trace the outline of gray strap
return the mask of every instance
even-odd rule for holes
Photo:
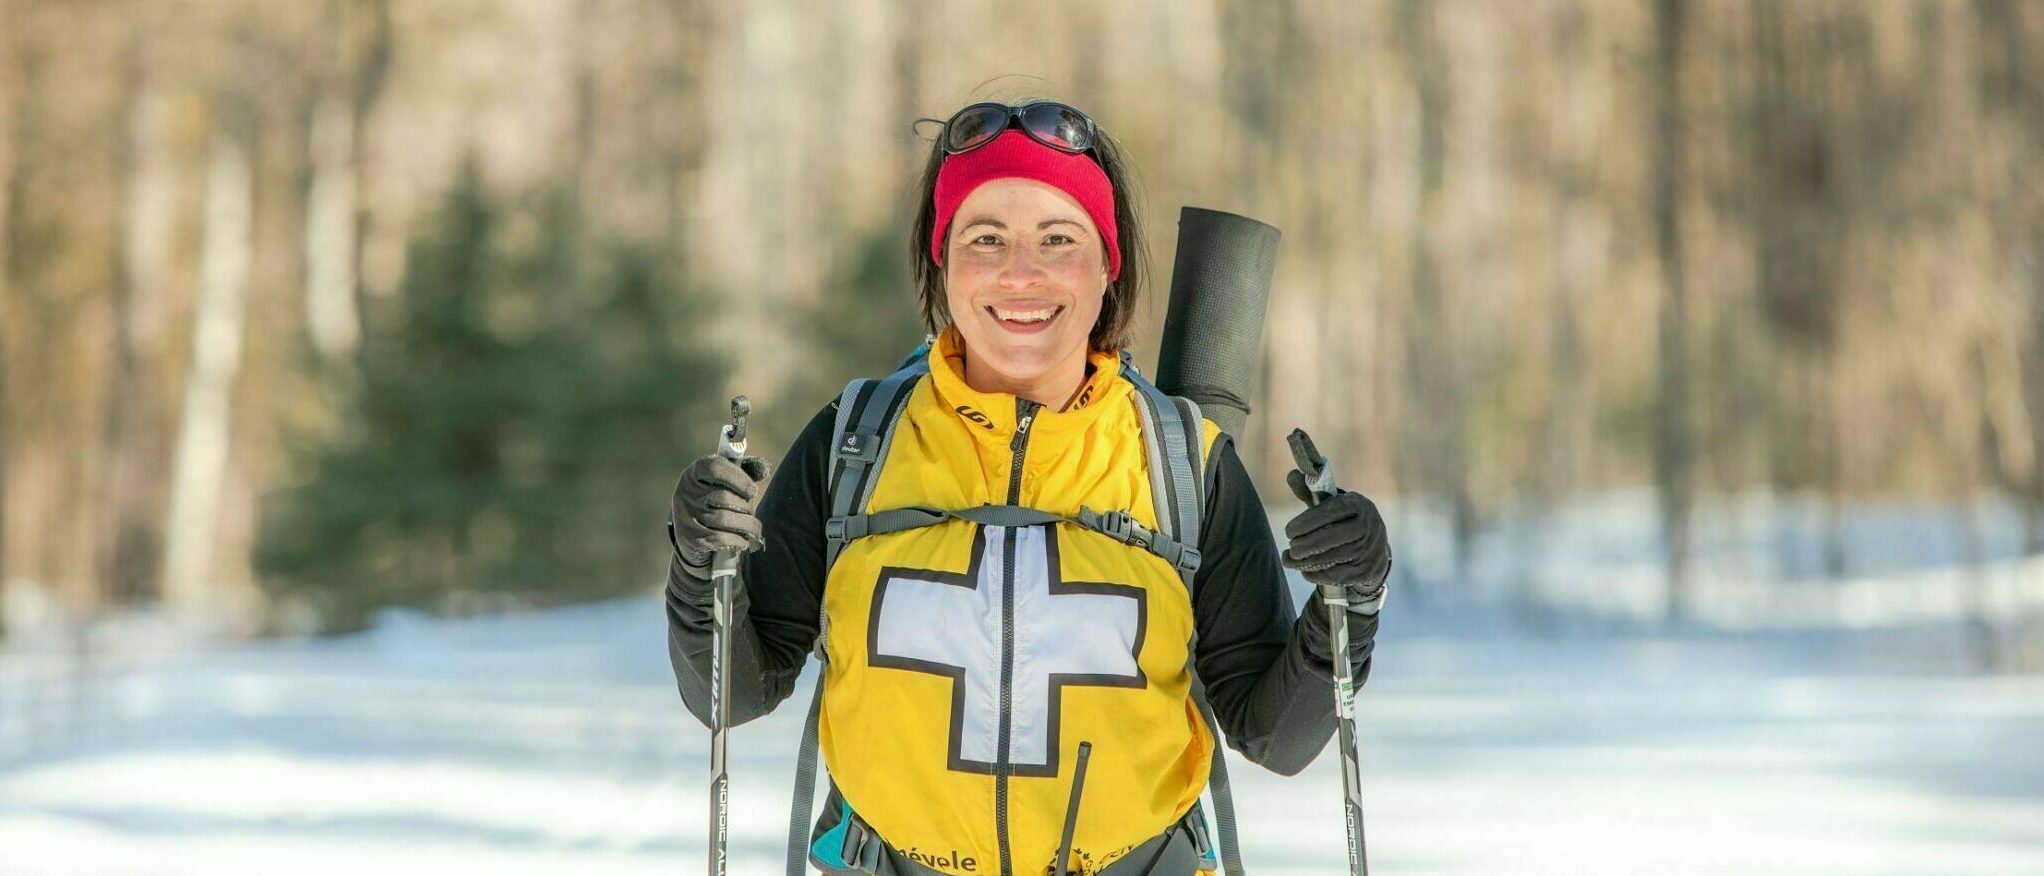
[[[809,835],[816,781],[818,750],[817,743],[824,670],[820,669],[798,748],[798,763],[792,796],[785,864],[787,876],[804,876],[808,868]],[[854,433],[851,418],[861,392],[875,383],[868,380],[853,380],[844,390],[838,403],[833,434],[835,443],[830,457],[828,483],[833,510],[849,507],[860,499],[854,494],[859,478],[879,457],[877,442],[870,448],[847,438]],[[820,629],[814,649],[820,664],[824,658],[824,624],[828,619],[820,614]],[[842,540],[827,539],[827,570],[842,546]],[[878,401],[878,387],[869,395],[868,410]]]
[[[1162,458],[1167,464],[1169,481],[1175,501],[1172,536],[1189,543],[1197,544],[1201,498],[1198,493],[1198,481],[1192,470],[1194,447],[1188,443],[1188,421],[1185,409],[1152,385],[1145,390],[1156,395],[1159,438],[1164,450]]]
[[[1140,390],[1131,395],[1139,416],[1140,430],[1144,443],[1155,517],[1162,531],[1168,535],[1176,536],[1176,522],[1175,508],[1170,501],[1167,484],[1168,466],[1157,464],[1165,455],[1165,449],[1161,442],[1154,400]]]
[[[1209,782],[1215,806],[1223,871],[1228,876],[1240,876],[1245,873],[1240,856],[1230,782],[1227,773],[1223,742],[1220,735],[1217,721],[1206,695],[1204,685],[1194,672],[1191,679],[1191,694],[1207,726],[1214,745],[1211,761]]]
[[[890,446],[896,420],[917,380],[927,372],[927,359],[918,359],[878,382],[854,381],[841,396],[837,418],[835,443],[832,453],[830,488],[831,514],[833,518],[847,517],[864,507],[878,481],[878,471]],[[846,541],[832,537],[826,530],[826,570],[832,566]],[[855,423],[851,418],[860,390],[869,383],[873,386]]]
[[[1150,383],[1132,366],[1126,363],[1122,373],[1137,389],[1136,400],[1149,462],[1152,490],[1158,521],[1165,535],[1185,545],[1197,546],[1203,499],[1198,471],[1202,444],[1192,431],[1200,423],[1197,406],[1188,400],[1174,399]],[[1190,593],[1192,573],[1184,570],[1183,576]]]
[[[844,442],[844,436],[852,427],[851,417],[861,391],[873,381],[860,379],[851,381],[842,392],[836,407],[832,440],[837,443],[829,456],[827,484],[835,495],[843,469],[843,462],[836,449]]]
[[[786,857],[786,876],[804,876],[808,866],[808,838],[811,831],[811,815],[816,779],[818,752],[818,728],[824,677],[823,671],[819,671],[814,693],[805,720],[800,747],[791,809]]]
[[[1174,481],[1192,486],[1180,492],[1180,537],[1191,544],[1199,544],[1206,487],[1203,417],[1196,403],[1189,398],[1172,398],[1180,415],[1181,439],[1190,442],[1186,453],[1169,455]],[[1207,698],[1204,686],[1195,672],[1191,672],[1191,692],[1214,741],[1210,779],[1223,868],[1226,876],[1238,876],[1245,873],[1240,854],[1231,787],[1226,767],[1225,749],[1217,719]],[[1189,591],[1192,576],[1186,575]]]
[[[888,451],[898,417],[917,381],[928,371],[927,357],[914,356],[898,370],[880,381],[855,380],[841,393],[836,416],[828,484],[833,521],[850,516],[868,503]],[[816,782],[820,709],[827,668],[820,669],[799,747],[795,788],[792,796],[786,862],[786,876],[802,876],[807,872],[810,825]],[[826,526],[826,571],[832,566],[847,539],[833,536]],[[829,618],[820,615],[819,634],[814,650],[821,668],[825,661],[824,641]],[[871,386],[856,423],[851,419],[860,394]]]
[[[1124,511],[1097,512],[1082,506],[1075,516],[1068,517],[1032,508],[1012,506],[981,506],[947,513],[953,516],[987,525],[1010,526],[1027,526],[1058,522],[1070,523],[1091,531],[1103,534],[1129,545],[1139,546],[1164,559],[1184,575],[1189,576],[1197,570],[1202,557],[1195,548],[1143,527]]]
[[[1197,404],[1188,399],[1169,396],[1145,379],[1124,354],[1123,374],[1137,389],[1137,406],[1142,422],[1157,518],[1171,536],[1188,545],[1199,545],[1204,498],[1204,424]],[[1187,669],[1191,679],[1191,693],[1214,743],[1209,776],[1224,873],[1233,876],[1244,872],[1240,857],[1231,788],[1225,765],[1225,745],[1203,685],[1189,659]],[[1190,596],[1197,564],[1182,573]]]
[[[970,521],[984,526],[1017,527],[1027,527],[1065,521],[1065,517],[1046,511],[1024,506],[1002,505],[984,505],[970,508],[941,512],[948,516]]]
[[[1185,454],[1168,458],[1174,469],[1173,477],[1191,486],[1190,490],[1181,493],[1182,498],[1180,512],[1183,519],[1178,535],[1181,540],[1194,545],[1199,544],[1205,501],[1204,484],[1205,456],[1203,416],[1197,403],[1186,397],[1172,397],[1180,410],[1183,432],[1187,445]]]
[[[940,509],[920,506],[910,506],[873,513],[831,518],[825,521],[826,538],[842,544],[863,537],[903,531],[941,523],[952,515]]]
[[[870,513],[831,518],[825,522],[826,537],[846,542],[865,537],[899,532],[934,525],[950,519],[960,519],[991,526],[1020,527],[1056,522],[1065,519],[1051,513],[1019,506],[988,506],[951,510],[927,506],[907,506]]]
[[[798,762],[792,795],[785,860],[785,876],[805,876],[808,869],[808,856],[818,757],[818,727],[825,670],[820,667],[798,747]],[[827,483],[834,510],[857,499],[852,494],[858,476],[877,456],[877,446],[872,457],[848,457],[841,453],[851,429],[851,416],[861,391],[873,381],[855,380],[847,385],[838,402],[833,433],[835,443],[830,457]],[[842,546],[842,541],[827,540],[827,570]],[[822,663],[824,631],[820,628],[814,651]],[[855,470],[850,467],[855,462],[860,467]]]
[[[852,414],[862,393],[875,384],[872,380],[853,380],[845,388],[838,401],[833,430],[833,447],[829,457],[827,481],[828,499],[833,515],[853,506],[857,499],[854,494],[859,475],[877,456],[877,445],[873,450],[874,457],[858,455],[847,457],[846,451],[859,449],[854,447]],[[830,568],[842,546],[841,542],[826,538],[826,571]],[[851,468],[855,463],[859,469]]]
[[[967,520],[984,526],[1023,527],[1065,522],[1106,535],[1123,543],[1143,548],[1167,561],[1183,575],[1189,576],[1198,569],[1202,557],[1197,549],[1142,526],[1124,511],[1097,512],[1082,506],[1077,515],[1069,517],[1025,506],[983,505],[972,508],[949,510],[925,506],[909,506],[865,514],[831,518],[825,522],[827,538],[842,544],[858,538],[904,531],[937,524],[949,519]]]
[[[1144,527],[1126,512],[1117,510],[1100,513],[1082,506],[1077,516],[1071,520],[1087,529],[1107,535],[1124,543],[1143,547],[1167,561],[1184,576],[1189,576],[1196,572],[1202,560],[1200,552],[1190,545]]]

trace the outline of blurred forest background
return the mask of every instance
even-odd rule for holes
[[[232,635],[359,629],[383,605],[472,613],[648,592],[664,569],[666,496],[685,462],[711,449],[726,397],[749,393],[769,456],[850,376],[884,372],[921,338],[905,273],[913,177],[939,119],[970,100],[1051,96],[1082,106],[1131,149],[1158,267],[1137,360],[1154,357],[1180,205],[1231,209],[1278,225],[1285,235],[1246,455],[1268,501],[1283,500],[1284,431],[1312,429],[1350,484],[1386,501],[1412,599],[1493,599],[1542,624],[1583,615],[1651,624],[1963,623],[1980,667],[2044,667],[2044,542],[2044,5],[2016,0],[1567,0],[1444,3],[1308,0],[986,3],[687,0],[0,0],[0,628],[11,636],[146,611]],[[1595,534],[1641,532],[1648,556],[1601,554]],[[1896,578],[1915,564],[1954,572]]]

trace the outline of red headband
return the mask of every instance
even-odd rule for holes
[[[935,217],[930,244],[933,261],[941,267],[946,247],[944,243],[953,215],[969,194],[985,182],[1001,178],[1027,178],[1056,187],[1076,200],[1092,219],[1100,233],[1108,261],[1110,282],[1118,277],[1121,266],[1112,186],[1101,166],[1085,154],[1067,153],[1038,143],[1021,130],[1007,130],[988,144],[966,152],[948,156],[938,172],[934,195]]]

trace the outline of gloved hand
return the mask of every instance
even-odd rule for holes
[[[1350,613],[1374,616],[1381,606],[1392,561],[1385,523],[1375,504],[1363,494],[1342,490],[1315,505],[1304,475],[1296,470],[1288,473],[1287,481],[1295,495],[1310,506],[1286,524],[1286,534],[1291,544],[1281,557],[1284,566],[1300,570],[1309,582],[1324,590],[1336,586],[1345,590]]]
[[[1290,546],[1280,558],[1285,566],[1299,570],[1319,590],[1309,599],[1298,625],[1301,646],[1307,654],[1331,662],[1330,617],[1324,601],[1329,590],[1347,597],[1348,661],[1358,675],[1367,671],[1392,558],[1383,519],[1372,501],[1361,494],[1342,490],[1314,505],[1303,473],[1293,470],[1287,477],[1293,492],[1310,505],[1286,525]]]
[[[684,573],[691,578],[707,584],[715,550],[755,551],[764,544],[761,524],[754,511],[771,467],[764,458],[749,456],[735,462],[715,453],[696,458],[682,473],[672,498],[669,534]]]

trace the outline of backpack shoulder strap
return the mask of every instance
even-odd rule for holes
[[[1157,519],[1163,533],[1193,551],[1195,569],[1204,503],[1205,444],[1202,418],[1197,404],[1186,398],[1170,396],[1148,381],[1136,368],[1125,350],[1122,355],[1122,374],[1137,390],[1133,394],[1141,423]],[[1193,578],[1191,569],[1182,572],[1189,592]]]
[[[843,518],[862,511],[876,485],[901,412],[916,383],[927,373],[927,359],[918,355],[886,378],[853,380],[839,397],[830,463],[828,489],[830,518]],[[846,542],[841,533],[826,532],[826,570],[833,564]]]
[[[1147,380],[1133,364],[1127,351],[1122,352],[1122,373],[1136,388],[1136,403],[1141,420],[1157,517],[1167,535],[1185,545],[1193,555],[1193,569],[1180,568],[1190,598],[1198,560],[1197,552],[1205,503],[1206,446],[1203,419],[1197,404],[1190,399],[1168,395]],[[1242,873],[1231,787],[1226,768],[1225,749],[1217,721],[1189,653],[1187,670],[1191,678],[1190,692],[1213,741],[1209,778],[1218,830],[1221,864],[1228,876]]]
[[[865,508],[876,484],[902,410],[916,383],[927,373],[927,343],[885,379],[855,379],[846,386],[838,401],[827,479],[830,517],[841,518]],[[792,797],[785,865],[788,876],[803,876],[808,868],[810,823],[816,783],[820,706],[824,683],[821,671],[816,679],[799,746],[796,779]],[[846,543],[842,531],[826,527],[826,575]],[[829,616],[819,614],[819,633],[814,649],[821,665],[825,658],[824,645]]]

